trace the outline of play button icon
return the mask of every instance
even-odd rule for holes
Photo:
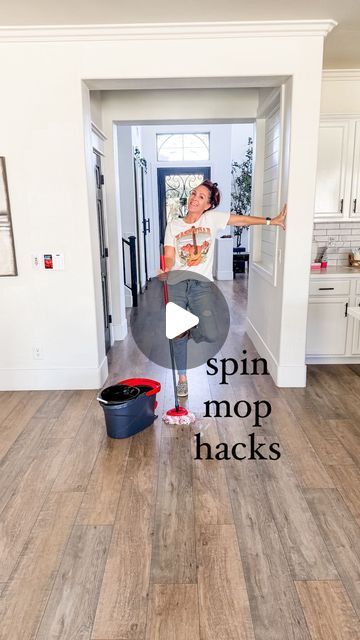
[[[191,328],[195,326],[199,323],[199,318],[195,315],[172,302],[166,304],[166,336],[168,339],[172,339]]]
[[[131,335],[138,349],[154,364],[171,369],[172,365],[169,339],[176,341],[176,337],[190,329],[186,347],[187,353],[187,369],[192,369],[204,364],[221,350],[227,337],[230,324],[230,312],[224,296],[219,286],[198,273],[193,274],[189,271],[173,270],[167,281],[168,287],[168,298],[163,282],[160,278],[153,278],[148,283],[148,287],[138,298],[138,306],[131,309],[130,320]]]

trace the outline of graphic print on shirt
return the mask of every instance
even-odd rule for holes
[[[211,242],[211,232],[209,227],[193,227],[175,235],[178,255],[182,266],[192,267],[200,264],[206,262],[207,256]]]

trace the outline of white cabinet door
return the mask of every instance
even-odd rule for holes
[[[350,120],[325,120],[320,122],[318,150],[317,171],[315,203],[315,217],[317,221],[324,219],[341,219],[349,217],[352,164],[352,155],[354,139],[354,122]]]
[[[360,219],[360,121],[355,122],[355,145],[354,154],[353,169],[352,180],[351,199],[350,214],[350,218],[355,219]]]
[[[360,320],[354,319],[353,320],[353,332],[352,353],[354,355],[359,355],[360,353]],[[355,306],[356,306],[360,307],[360,296],[355,297]]]
[[[321,298],[321,300],[314,298],[309,299],[306,352],[309,355],[319,356],[324,355],[346,355],[346,350],[348,317],[346,317],[346,303],[349,303],[349,297],[345,298]]]

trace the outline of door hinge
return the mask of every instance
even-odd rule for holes
[[[100,176],[100,181],[101,185],[104,185],[104,176],[102,173]]]
[[[110,315],[109,314],[108,319],[109,324],[112,323],[112,315]]]
[[[104,255],[107,259],[109,256],[108,248],[106,246],[104,249]]]

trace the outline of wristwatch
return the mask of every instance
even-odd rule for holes
[[[270,225],[271,221],[271,218],[270,217],[266,217],[266,225]]]

